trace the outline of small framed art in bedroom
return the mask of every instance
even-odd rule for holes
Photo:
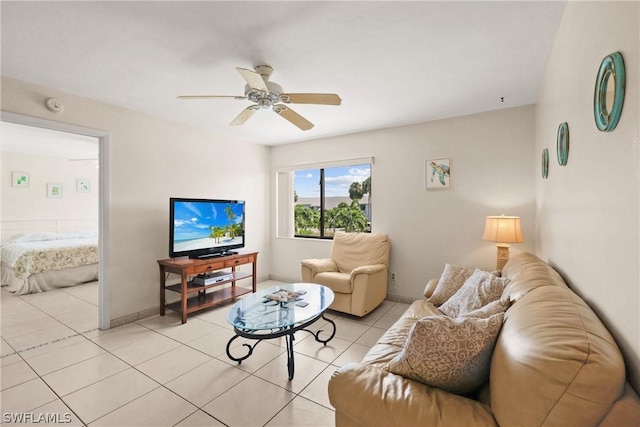
[[[25,172],[12,171],[12,187],[19,188],[28,188],[29,186],[29,174]]]
[[[77,192],[82,193],[89,193],[90,191],[90,180],[88,179],[77,179],[76,182],[76,188]]]
[[[50,198],[61,198],[62,196],[62,184],[54,183],[48,183],[47,186],[47,197]]]

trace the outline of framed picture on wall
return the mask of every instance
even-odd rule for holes
[[[12,187],[21,188],[28,188],[29,186],[29,174],[25,172],[21,172],[13,171],[12,174]]]
[[[52,198],[61,198],[62,196],[62,184],[52,183],[48,183],[47,186],[47,197]]]
[[[90,180],[88,179],[78,179],[76,180],[77,188],[77,192],[84,193],[89,193],[90,191]]]
[[[436,189],[448,189],[450,186],[451,171],[450,170],[450,158],[443,158],[439,159],[425,160],[425,184],[427,190]]]

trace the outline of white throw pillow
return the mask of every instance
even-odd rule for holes
[[[20,233],[13,236],[6,243],[21,243],[25,242],[46,241],[55,240],[59,239],[60,234],[55,232],[23,232],[25,233]]]
[[[413,325],[402,351],[389,362],[386,369],[391,372],[450,392],[462,394],[473,392],[488,381],[492,353],[497,337],[502,326],[504,313],[500,312],[487,318],[468,317],[455,319],[445,316],[431,316],[420,319]]]
[[[462,318],[472,317],[473,318],[487,318],[499,313],[504,313],[510,306],[512,302],[508,299],[500,299],[493,301],[482,307],[466,314],[459,316]]]
[[[60,239],[91,239],[98,238],[98,232],[96,231],[75,231],[77,232],[60,233]]]
[[[468,278],[473,274],[474,270],[473,268],[467,268],[451,264],[446,264],[445,268],[433,293],[427,300],[436,306],[440,306],[442,304],[455,294],[463,285]]]
[[[500,299],[506,285],[510,280],[498,277],[488,272],[476,269],[455,294],[439,307],[440,310],[451,317],[456,318],[483,307],[493,301]]]

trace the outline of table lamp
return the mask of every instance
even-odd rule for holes
[[[514,216],[487,216],[484,231],[483,240],[498,242],[496,245],[497,249],[497,270],[502,270],[509,258],[509,243],[518,243],[523,242],[523,238],[520,227],[520,217]]]

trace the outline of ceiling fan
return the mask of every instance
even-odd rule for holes
[[[281,86],[268,80],[274,69],[267,65],[259,65],[254,68],[255,71],[239,67],[235,68],[246,81],[244,96],[204,95],[189,95],[177,96],[181,99],[234,98],[240,100],[247,99],[255,103],[242,111],[229,125],[236,126],[242,125],[259,109],[271,108],[278,114],[305,132],[315,125],[284,104],[304,104],[341,105],[341,99],[337,94],[319,93],[284,93]]]

